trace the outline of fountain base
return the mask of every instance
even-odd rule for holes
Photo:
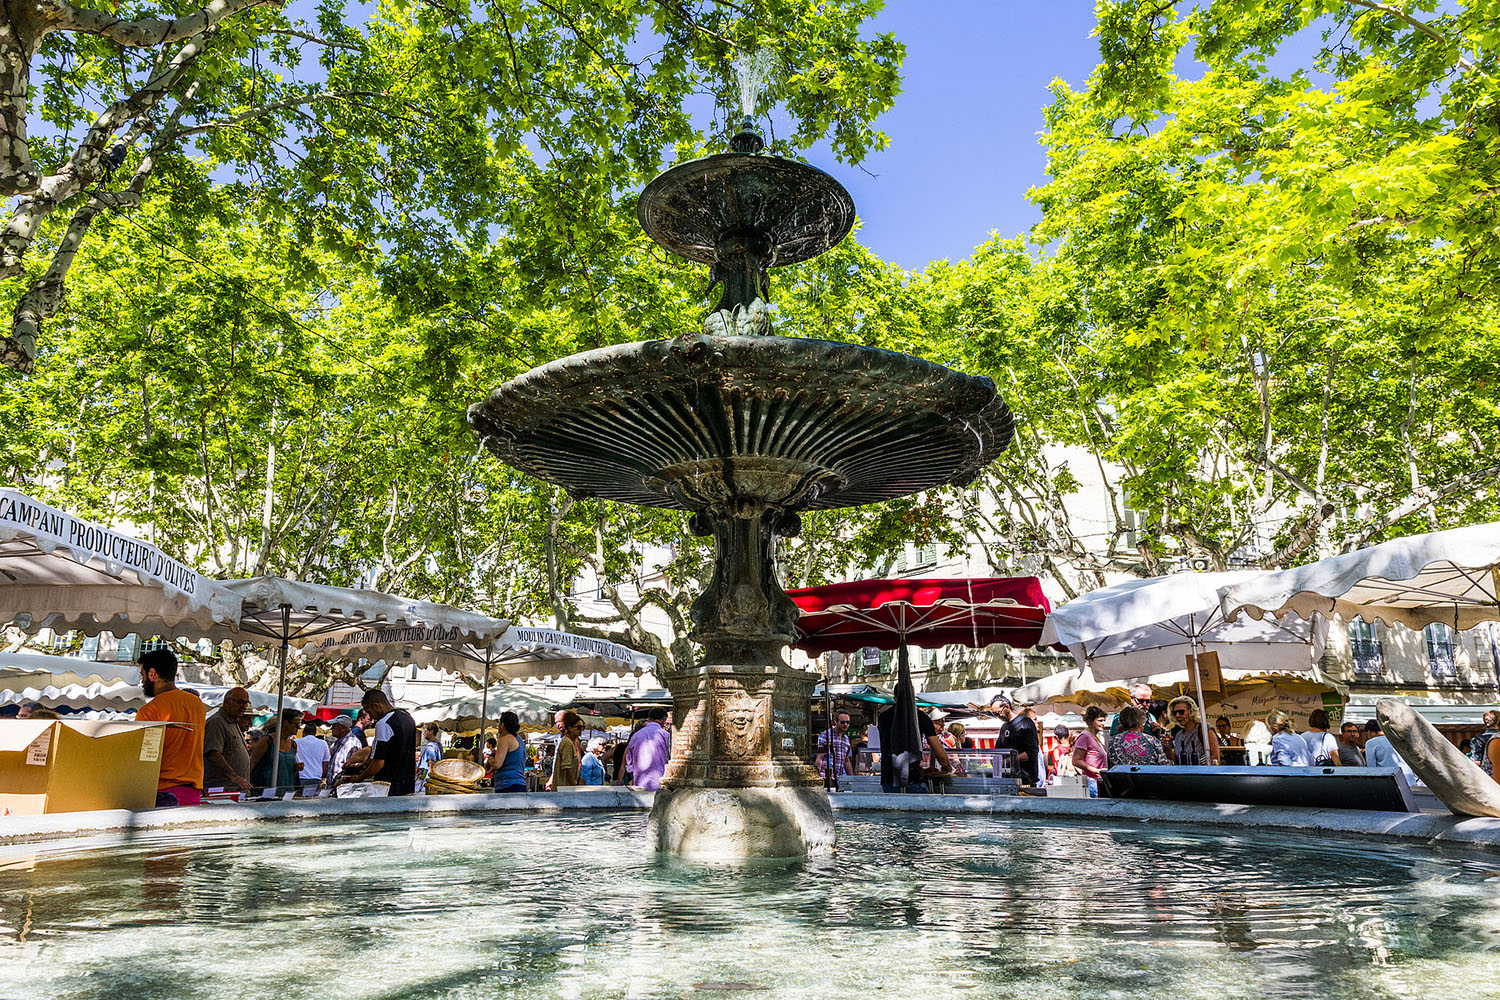
[[[797,857],[829,851],[835,842],[831,805],[809,760],[808,704],[817,676],[782,665],[765,663],[756,665],[711,664],[661,675],[673,696],[675,728],[672,753],[651,813],[649,839],[656,850],[690,858],[713,859]]]
[[[779,786],[730,788],[662,788],[657,792],[648,827],[648,839],[656,851],[694,860],[741,860],[755,858],[793,858],[830,853],[835,843],[834,820],[828,795],[821,787]]]

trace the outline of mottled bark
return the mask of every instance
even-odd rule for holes
[[[75,212],[45,273],[31,284],[14,309],[10,335],[0,339],[0,360],[23,372],[29,371],[35,356],[35,344],[42,322],[56,314],[65,300],[65,281],[88,229],[101,209],[135,207],[140,204],[146,182],[158,160],[160,147],[169,140],[170,130],[178,121],[198,87],[194,83],[183,102],[178,104],[162,131],[142,158],[125,189],[118,193],[97,192],[90,195],[85,204]],[[139,137],[142,125],[138,123],[126,137],[127,142]],[[3,360],[6,351],[14,351],[18,356],[13,360]]]
[[[35,189],[41,180],[40,173],[31,158],[26,128],[26,118],[31,62],[39,36],[35,24],[35,6],[22,0],[3,0],[4,18],[0,22],[0,196],[6,197]]]

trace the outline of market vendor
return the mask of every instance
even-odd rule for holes
[[[204,744],[207,713],[202,701],[195,693],[181,690],[175,684],[178,668],[177,656],[170,649],[155,649],[142,654],[139,662],[142,688],[151,701],[136,712],[136,721],[159,721],[171,723],[163,736],[156,806],[196,805],[200,802],[204,778]]]

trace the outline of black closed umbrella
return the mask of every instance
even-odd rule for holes
[[[898,677],[894,692],[894,703],[888,711],[892,713],[888,746],[882,742],[882,782],[904,790],[910,784],[920,780],[920,771],[923,749],[914,688],[910,673],[908,651],[904,644],[898,647]]]

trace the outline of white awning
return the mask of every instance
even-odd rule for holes
[[[94,634],[103,631],[122,633],[138,631],[137,622],[154,621],[163,634],[175,635],[238,622],[239,602],[216,583],[149,544],[59,510],[12,489],[0,487],[0,622],[32,632],[45,628]]]
[[[1185,573],[1134,580],[1086,593],[1052,610],[1041,635],[1042,644],[1059,642],[1067,646],[1081,667],[1087,666],[1098,680],[1122,680],[1179,670],[1186,674],[1186,658],[1193,650],[1216,652],[1223,670],[1306,672],[1321,656],[1328,626],[1325,619],[1312,623],[1294,618],[1226,621],[1218,603],[1221,588],[1246,583],[1267,575],[1259,570],[1221,573]]]
[[[56,675],[39,673],[28,676],[8,676],[0,679],[0,706],[34,702],[49,708],[62,708],[120,712],[138,710],[150,700],[138,683],[119,681],[84,683],[51,683]],[[219,707],[231,686],[184,683],[179,688],[197,694],[210,709]],[[277,703],[276,693],[251,690],[251,707],[259,714],[275,711]],[[307,712],[319,704],[313,700],[287,697],[283,700],[285,706]]]
[[[550,629],[515,626],[497,619],[487,619],[495,625],[478,640],[451,628],[376,628],[340,633],[303,647],[304,655],[344,660],[363,658],[409,663],[451,671],[480,681],[488,677],[492,682],[537,680],[594,675],[638,674],[654,669],[656,658],[612,641]]]
[[[525,725],[552,725],[555,713],[550,700],[532,693],[510,688],[506,685],[498,685],[490,689],[487,702],[478,693],[456,696],[411,711],[412,719],[419,725],[430,723],[455,726],[464,731],[478,727],[482,718],[490,728],[496,726],[501,714],[507,711],[514,711]]]
[[[1294,568],[1227,585],[1220,594],[1223,614],[1233,617],[1243,612],[1250,616],[1293,614],[1306,618],[1320,614],[1403,625],[1418,630],[1436,622],[1463,631],[1484,622],[1500,620],[1500,526],[1499,522],[1403,537]]]

